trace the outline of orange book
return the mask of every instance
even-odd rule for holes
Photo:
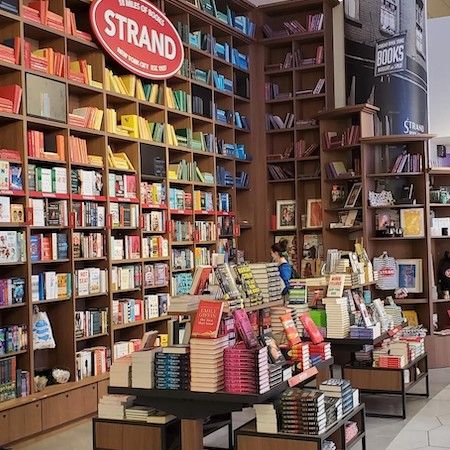
[[[42,239],[42,259],[43,261],[47,261],[52,260],[52,252],[51,237],[47,236],[43,236]]]
[[[62,135],[56,135],[56,151],[60,160],[63,161],[65,160],[64,151],[65,146],[64,143],[64,136]]]
[[[193,326],[192,325],[191,337],[210,338],[217,338],[223,311],[224,302],[218,301],[201,300],[198,309]]]
[[[0,98],[8,99],[8,100],[12,101],[13,105],[13,112],[18,115],[21,101],[22,89],[19,85],[9,85],[7,86],[0,86]]]

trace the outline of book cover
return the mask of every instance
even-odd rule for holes
[[[336,298],[341,298],[343,295],[344,288],[345,282],[345,274],[333,274],[331,275],[330,275],[328,287],[327,292],[327,297]]]
[[[215,338],[217,337],[222,316],[224,303],[220,301],[215,301],[201,300],[198,309],[192,329],[191,336],[196,337]]]
[[[245,344],[249,349],[258,347],[258,342],[253,330],[252,326],[246,311],[242,309],[238,309],[233,313],[237,331],[241,337]]]
[[[309,314],[310,313],[304,313],[299,315],[299,317],[313,344],[317,344],[321,342],[323,342],[324,339],[317,326],[312,319]]]

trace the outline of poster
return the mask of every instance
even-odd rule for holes
[[[426,51],[426,0],[344,0],[345,23],[346,92],[348,105],[371,103],[380,108],[376,122],[376,134],[414,134],[428,132]]]

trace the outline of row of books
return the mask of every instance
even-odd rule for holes
[[[26,40],[24,43],[24,61],[26,69],[30,69],[61,77],[66,77],[67,69],[67,63],[68,59],[64,54],[54,50],[52,47],[32,49],[32,44]]]
[[[144,232],[148,232],[155,233],[153,232],[161,233],[165,233],[167,229],[167,220],[165,211],[152,211],[149,213],[144,213],[142,216],[142,229]]]
[[[141,256],[141,240],[140,236],[132,235],[127,235],[122,238],[118,238],[112,235],[110,239],[111,259],[114,261],[120,261],[126,259],[139,259]]]
[[[108,275],[107,270],[91,267],[90,268],[86,268],[75,270],[74,277],[74,287],[75,295],[81,297],[85,297],[98,294],[107,293],[108,289],[108,281],[107,283]]]
[[[92,308],[85,311],[75,311],[75,337],[79,339],[108,333],[108,309],[96,309]]]
[[[67,170],[63,167],[54,167],[50,168],[46,167],[38,166],[34,164],[29,164],[27,173],[28,177],[28,186],[30,191],[34,191],[43,193],[68,194],[67,185]]]
[[[172,270],[185,270],[194,268],[194,255],[192,249],[188,248],[173,248],[171,257],[172,265]]]
[[[161,236],[148,236],[143,238],[142,243],[142,257],[146,259],[149,258],[165,258],[169,256],[169,245],[168,241],[165,237]]]
[[[0,60],[12,64],[16,64],[16,65],[20,64],[21,46],[21,37],[10,37],[12,38],[2,40],[2,42],[0,45]]]
[[[103,167],[104,162],[102,156],[88,154],[88,149],[87,140],[76,136],[70,135],[68,141],[68,146],[71,164],[76,164],[78,163],[83,164],[88,164],[92,166],[96,166]]]
[[[132,174],[128,174],[108,173],[108,184],[109,196],[114,198],[121,198],[134,199],[136,198],[137,186],[136,175]]]
[[[153,264],[146,264],[144,267],[144,288],[164,287],[169,285],[169,267],[167,263],[157,263]]]
[[[306,17],[306,23],[304,27],[297,19],[283,21],[282,29],[273,30],[271,26],[267,23],[262,25],[262,30],[264,38],[270,38],[287,36],[292,35],[303,34],[309,32],[315,32],[320,31],[323,27],[323,23],[324,17],[323,13],[318,13],[316,14],[308,14]]]
[[[95,107],[90,106],[86,107],[74,108],[71,113],[68,114],[68,122],[69,126],[74,126],[82,128],[87,128],[97,130],[101,130],[103,121],[104,111]]]
[[[358,144],[360,140],[360,127],[357,125],[353,125],[342,132],[329,131],[324,133],[324,138],[325,150],[331,150],[338,149],[343,146],[347,146],[354,145]]]
[[[0,156],[6,159],[12,159],[11,162],[7,160],[0,160],[0,190],[5,191],[19,191],[23,190],[23,177],[22,168],[20,164],[21,159],[19,153],[15,151],[11,150],[0,150]],[[17,163],[13,162],[13,161],[17,161]]]
[[[0,231],[0,263],[20,263],[26,261],[26,238],[24,232],[12,231]]]
[[[25,279],[21,277],[15,277],[11,278],[4,278],[0,279],[0,306],[6,306],[18,304],[21,304],[25,302]]]
[[[75,259],[79,259],[100,258],[105,256],[104,235],[101,233],[88,233],[74,232],[72,236],[72,242],[73,256]]]
[[[211,221],[195,221],[196,239],[197,242],[208,241],[215,241],[217,237],[217,227],[215,223]]]
[[[25,218],[24,207],[22,204],[12,203],[10,197],[0,196],[0,223],[4,224],[9,223],[25,223]]]
[[[231,47],[227,42],[221,43],[214,39],[213,44],[213,55],[227,62],[232,64],[237,67],[246,71],[249,69],[249,56],[241,52],[236,48]]]
[[[167,314],[169,301],[168,294],[159,294],[155,295],[146,295],[143,299],[127,298],[113,300],[112,307],[112,318],[113,324],[118,325],[131,323],[159,317]]]
[[[198,266],[211,265],[211,251],[209,248],[203,247],[196,247],[194,250],[194,262],[196,267]]]
[[[193,277],[191,272],[187,272],[183,273],[176,273],[172,274],[171,281],[171,296],[178,296],[185,295],[189,294],[192,285]]]
[[[72,169],[70,173],[71,173],[71,194],[78,194],[84,196],[101,196],[103,189],[103,179],[102,172],[98,170],[78,169]],[[113,174],[109,174],[110,177],[115,175]],[[113,180],[115,183],[115,176]]]
[[[111,227],[112,229],[117,228],[137,228],[140,223],[139,220],[139,205],[136,204],[110,203]]]
[[[290,167],[280,166],[275,164],[271,164],[267,166],[268,168],[269,175],[271,180],[278,180],[291,179],[295,178],[295,173]]]
[[[64,142],[64,137],[61,133],[51,137],[43,132],[35,130],[27,130],[27,148],[29,157],[41,159],[47,159],[50,161],[65,161],[64,150],[65,147]],[[45,148],[51,146],[50,140],[54,138],[56,152],[46,151]]]
[[[194,210],[197,211],[208,211],[206,212],[214,211],[214,207],[213,194],[212,192],[195,190],[194,193]]]
[[[21,104],[22,96],[22,87],[16,84],[12,85],[0,86],[0,112],[6,113],[19,114]]]
[[[4,326],[0,327],[0,356],[7,355],[11,353],[19,352],[27,349],[28,345],[28,333],[26,325],[12,325],[10,326]]]
[[[423,156],[420,154],[412,154],[404,152],[397,157],[395,161],[391,170],[391,173],[397,173],[420,172],[423,170]]]
[[[91,348],[87,348],[75,353],[75,379],[78,381],[93,376],[97,376],[108,371],[111,364],[111,352],[109,348],[104,346],[99,346]]]
[[[234,186],[234,175],[228,170],[223,166],[217,164],[216,169],[216,176],[217,184],[221,186]]]
[[[42,234],[33,234],[30,238],[30,257],[32,262],[56,261],[68,259],[68,236],[64,233],[52,233],[46,234],[40,233]]]
[[[30,376],[29,372],[20,369],[17,365],[16,356],[11,357],[0,359],[0,403],[6,401],[27,396],[30,392]]]
[[[192,222],[188,221],[178,220],[174,220],[172,223],[172,229],[171,236],[173,240],[178,242],[189,241],[193,241],[193,236],[194,228]]]
[[[105,206],[95,202],[87,201],[89,202],[72,202],[72,210],[74,214],[74,227],[106,227],[105,212]]]
[[[159,183],[141,182],[141,187],[140,191],[141,195],[141,200],[142,204],[146,205],[150,205],[157,206],[165,205],[167,200],[166,197],[166,189],[165,184]]]
[[[287,52],[282,62],[276,63],[266,64],[265,69],[267,71],[285,69],[292,69],[301,68],[306,66],[310,66],[323,64],[324,58],[324,46],[318,46],[314,56],[305,56],[300,48],[294,51]]]
[[[31,276],[31,296],[32,302],[36,302],[61,299],[64,299],[71,296],[72,292],[72,278],[70,273],[59,273],[52,271],[47,271]]]

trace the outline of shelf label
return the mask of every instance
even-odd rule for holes
[[[102,46],[117,62],[131,72],[139,76],[152,79],[168,79],[178,72],[182,65],[184,58],[184,48],[180,37],[176,29],[169,19],[157,8],[147,0],[94,0],[91,5],[90,12],[90,19],[93,31]]]

